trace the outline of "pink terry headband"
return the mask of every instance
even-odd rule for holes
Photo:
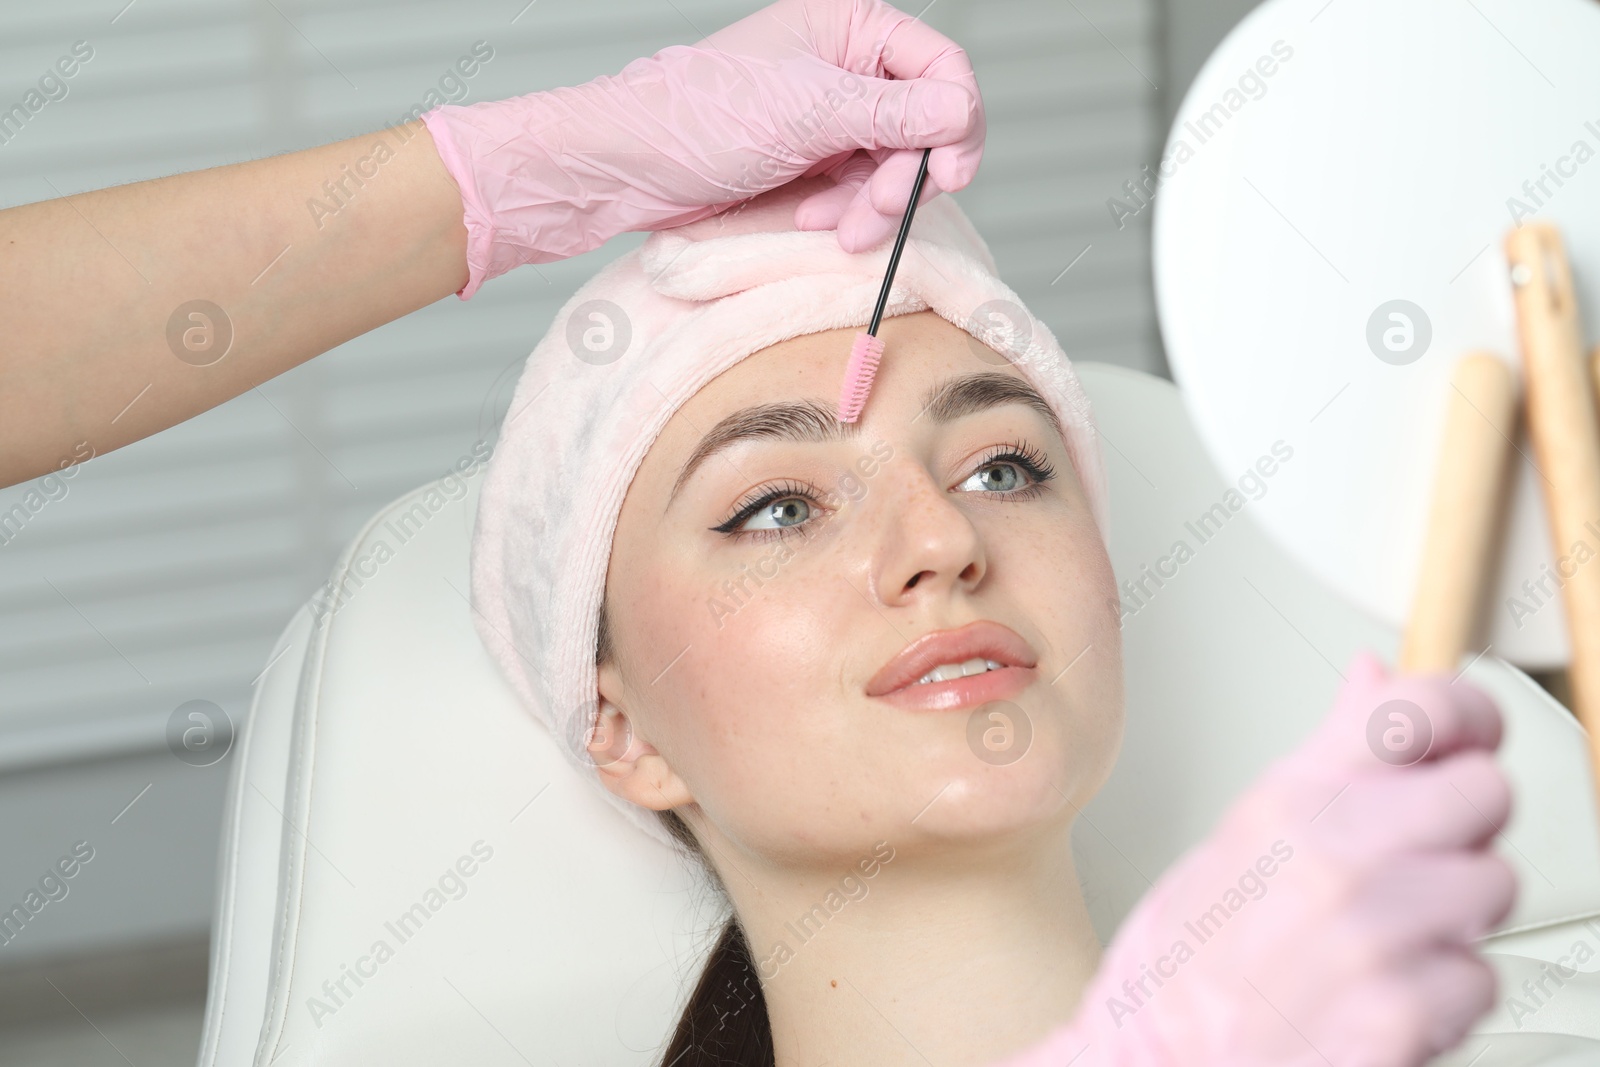
[[[614,529],[629,483],[669,417],[711,379],[753,353],[793,336],[867,324],[886,268],[892,237],[870,253],[842,252],[833,231],[799,231],[793,223],[796,204],[829,181],[821,177],[796,181],[719,215],[651,235],[642,246],[602,268],[563,306],[525,364],[482,485],[471,555],[472,604],[479,636],[525,706],[553,731],[563,751],[612,805],[653,838],[672,844],[656,814],[617,797],[601,785],[586,745],[597,714],[596,635]],[[997,277],[989,250],[950,195],[943,195],[919,207],[884,316],[931,310],[985,343],[1018,368],[1054,409],[1103,540],[1110,538],[1103,456],[1088,399],[1056,338]],[[571,476],[577,470],[608,472],[602,481]]]

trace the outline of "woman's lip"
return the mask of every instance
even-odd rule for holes
[[[941,664],[960,663],[976,658],[997,661],[1005,668],[1033,668],[1037,663],[1037,656],[1025,640],[1008,627],[990,620],[978,620],[958,628],[930,632],[913,641],[885,664],[867,683],[865,691],[868,696],[882,697],[915,685],[919,679]],[[920,688],[949,686],[982,678],[989,674],[1010,674],[1014,672],[1003,669],[948,682],[928,683]],[[1028,670],[1029,682],[1033,672]]]
[[[1039,674],[1033,667],[1010,666],[948,681],[909,685],[881,695],[879,699],[905,710],[945,711],[961,710],[1015,697],[1030,685]]]

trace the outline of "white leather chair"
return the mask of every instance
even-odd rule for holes
[[[457,500],[426,485],[379,512],[345,552],[332,579],[348,595],[320,620],[303,607],[282,634],[237,745],[219,878],[202,1065],[654,1064],[726,911],[693,867],[633,829],[576,778],[545,731],[518,706],[476,638],[467,597],[468,544],[478,485]],[[1202,450],[1171,382],[1107,365],[1078,366],[1107,440],[1116,574],[1146,590],[1124,598],[1128,720],[1124,750],[1112,779],[1080,819],[1075,844],[1089,907],[1104,939],[1169,862],[1206,832],[1232,796],[1323,717],[1353,650],[1370,645],[1392,662],[1398,638],[1315,585],[1266,540]],[[1526,1017],[1505,999],[1581,940],[1599,950],[1600,854],[1583,738],[1573,718],[1518,669],[1485,655],[1466,674],[1498,699],[1508,722],[1502,758],[1516,789],[1516,816],[1496,846],[1520,873],[1518,906],[1487,946],[1502,974],[1501,1007],[1448,1063],[1507,1063],[1600,1062],[1600,973],[1569,980]],[[1220,501],[1228,518],[1202,542],[1191,524]],[[1297,474],[1292,456],[1264,480],[1266,491]],[[1185,563],[1159,563],[1180,539],[1195,553]]]

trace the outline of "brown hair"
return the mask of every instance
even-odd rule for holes
[[[735,914],[729,914],[660,1062],[662,1067],[775,1067],[770,1020],[755,963],[744,931]],[[698,859],[719,892],[726,896],[726,889],[687,823],[670,808],[657,813],[668,833]],[[596,664],[608,663],[615,652],[604,602],[599,613],[596,643]]]

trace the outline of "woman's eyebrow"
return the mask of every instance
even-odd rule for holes
[[[704,436],[683,466],[672,490],[672,499],[701,464],[714,455],[740,441],[751,439],[769,439],[805,442],[824,442],[844,439],[858,434],[860,423],[840,423],[836,411],[821,400],[808,398],[796,401],[757,405],[739,410],[722,419]]]
[[[949,379],[935,385],[923,397],[921,411],[940,423],[949,422],[969,414],[1010,403],[1021,403],[1034,409],[1045,417],[1060,435],[1063,429],[1051,405],[1026,380],[997,372],[979,372]]]
[[[743,440],[764,439],[803,442],[825,442],[846,439],[859,434],[860,423],[840,423],[835,408],[819,399],[808,399],[757,405],[742,409],[723,418],[704,436],[684,464],[669,496],[668,507],[698,467],[717,453]],[[1043,414],[1060,433],[1062,425],[1050,405],[1027,381],[997,372],[980,372],[947,379],[932,386],[923,397],[918,419],[925,413],[937,423],[946,423],[985,409],[1020,402]]]

